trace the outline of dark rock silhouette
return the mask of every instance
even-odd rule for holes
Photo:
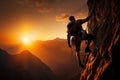
[[[94,7],[94,14],[91,19],[88,23],[88,27],[91,27],[93,31],[95,37],[94,42],[95,43],[91,46],[93,47],[92,52],[89,56],[88,59],[86,66],[81,72],[80,76],[80,80],[120,80],[120,46],[120,8],[120,0],[88,0],[88,5],[89,13]]]
[[[21,54],[14,55],[10,55],[5,51],[1,49],[0,50],[0,80],[55,80],[55,76],[51,69],[39,59],[33,55],[28,51],[26,50],[20,53]]]

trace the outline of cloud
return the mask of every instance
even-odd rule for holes
[[[56,16],[56,21],[61,22],[66,20],[69,16],[69,14],[65,13],[61,13],[61,14]]]
[[[39,13],[47,13],[52,11],[53,9],[53,7],[51,5],[57,1],[55,0],[35,0],[34,3],[35,7],[37,8]]]
[[[43,8],[39,8],[38,11],[40,13],[47,13],[52,11],[53,9],[54,8],[50,8],[42,7]]]
[[[47,6],[56,2],[56,0],[33,0],[33,1],[37,7],[46,6]]]

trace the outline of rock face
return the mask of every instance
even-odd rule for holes
[[[89,14],[93,9],[93,13],[92,17],[88,23],[88,27],[91,27],[92,31],[93,29],[94,37],[95,37],[92,46],[92,51],[89,56],[88,59],[86,66],[82,71],[80,75],[80,80],[120,80],[120,46],[120,8],[120,0],[88,0],[88,4]]]

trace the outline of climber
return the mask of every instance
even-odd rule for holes
[[[84,19],[80,19],[76,20],[74,16],[70,16],[69,19],[70,21],[67,26],[67,37],[68,45],[71,49],[71,44],[70,39],[71,41],[71,35],[72,37],[72,41],[74,41],[76,50],[76,54],[79,62],[79,66],[83,67],[82,63],[81,62],[79,52],[80,54],[80,46],[82,39],[83,41],[82,37],[82,33],[83,29],[82,28],[82,24],[88,21],[92,15],[90,13],[90,17],[89,15],[88,17]],[[90,41],[88,40],[87,46],[85,50],[85,52],[91,52],[90,48],[89,47]]]

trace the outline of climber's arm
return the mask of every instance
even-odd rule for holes
[[[86,22],[90,19],[92,15],[90,15],[84,19],[80,19],[81,23],[82,24]]]
[[[81,19],[81,24],[85,23],[86,22],[93,16],[95,8],[93,8],[90,12],[88,17],[84,18],[86,19]]]

